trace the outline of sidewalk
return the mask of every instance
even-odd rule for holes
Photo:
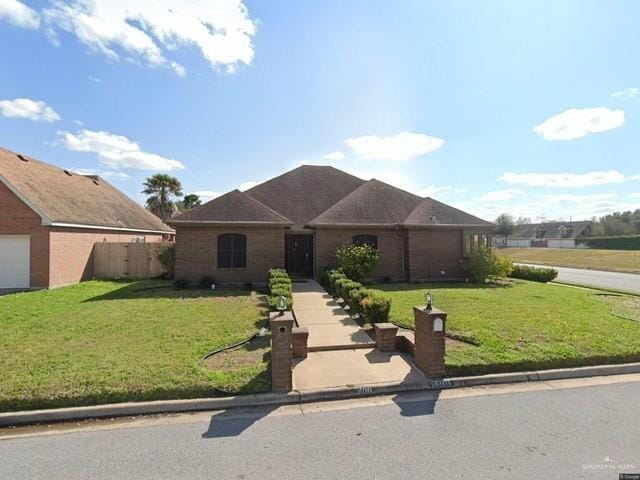
[[[293,369],[293,388],[299,392],[329,388],[358,387],[372,388],[377,385],[398,384],[426,387],[430,382],[415,365],[409,356],[396,352],[380,352],[375,347],[375,342],[320,285],[312,280],[293,283],[294,313],[299,326],[309,329],[308,349],[308,358],[295,361]]]
[[[323,288],[315,280],[309,280],[305,282],[294,282],[293,287],[293,297],[295,317],[299,326],[308,328],[309,332],[308,348],[312,351],[363,348],[375,346],[375,342],[371,338]]]

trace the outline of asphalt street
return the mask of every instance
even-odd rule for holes
[[[640,274],[625,273],[564,267],[552,266],[558,273],[557,281],[570,284],[625,291],[640,294]],[[542,267],[550,267],[547,265],[523,264]]]
[[[470,479],[618,479],[618,473],[640,472],[640,375],[625,383],[582,386],[564,380],[564,388],[549,388],[549,383],[535,382],[510,391],[508,387],[483,387],[467,397],[453,390],[441,394],[423,393],[354,401],[247,411],[232,411],[215,415],[204,413],[140,419],[128,423],[100,422],[97,426],[52,433],[52,428],[36,429],[23,438],[9,438],[0,431],[0,478],[59,479],[168,479],[177,478],[230,479],[325,479],[363,478]]]

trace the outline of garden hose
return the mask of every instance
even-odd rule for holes
[[[242,341],[232,345],[226,346],[216,350],[209,352],[202,357],[198,363],[200,365],[207,359],[219,353],[241,346],[247,343],[260,336],[264,336],[266,334],[266,330],[264,327],[246,339]]]

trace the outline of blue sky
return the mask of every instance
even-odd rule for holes
[[[186,193],[199,192],[210,196],[270,178],[302,163],[329,164],[366,178],[374,177],[423,195],[428,195],[492,220],[501,212],[533,218],[588,218],[619,210],[640,208],[640,64],[636,50],[640,42],[640,2],[550,1],[434,2],[330,1],[314,2],[217,0],[59,1],[0,0],[0,145],[66,168],[99,173],[141,203],[141,183],[146,176],[163,170],[180,178]]]

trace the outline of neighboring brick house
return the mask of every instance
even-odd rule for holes
[[[418,281],[423,280],[448,280],[464,278],[463,261],[477,244],[489,245],[493,224],[432,199],[417,196],[377,180],[364,181],[332,167],[304,165],[243,192],[234,190],[199,207],[179,215],[168,222],[176,228],[176,277],[194,282],[208,276],[217,282],[265,282],[269,268],[284,267],[295,277],[314,277],[322,267],[336,265],[335,251],[342,245],[356,243],[371,243],[380,251],[380,261],[371,277],[377,279]]]
[[[534,224],[522,224],[515,227],[514,232],[505,239],[503,236],[496,237],[496,244],[500,246],[515,247],[564,248],[576,248],[577,241],[582,238],[590,238],[593,222],[589,221],[570,221],[568,222],[546,222]]]
[[[93,277],[93,247],[96,242],[153,242],[171,238],[175,232],[136,202],[99,177],[80,175],[5,149],[0,148],[0,288],[50,288],[79,282]]]

